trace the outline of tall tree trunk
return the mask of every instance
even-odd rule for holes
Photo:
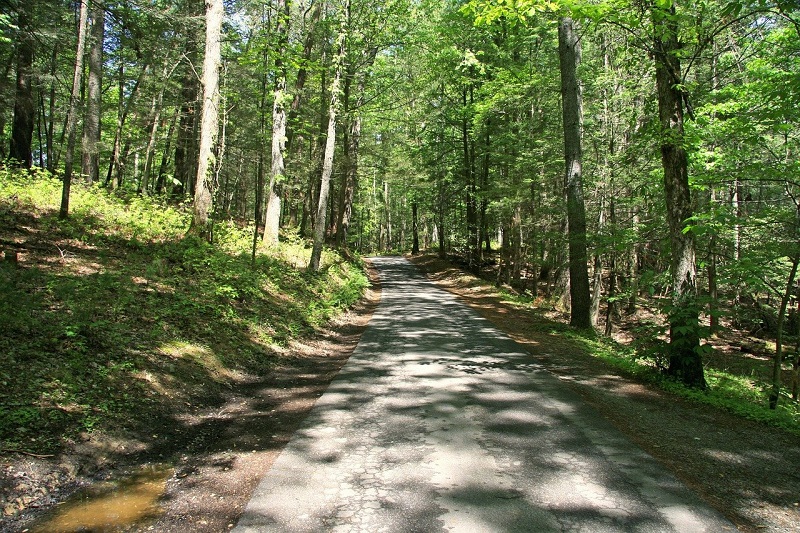
[[[319,272],[325,235],[328,198],[333,165],[336,136],[336,124],[343,67],[346,51],[346,41],[350,11],[350,0],[346,0],[341,19],[340,29],[337,38],[337,53],[333,60],[334,76],[331,84],[326,143],[324,153],[319,197],[315,217],[313,236],[313,245],[309,268],[312,272]]]
[[[150,133],[148,138],[148,142],[145,154],[145,166],[144,173],[138,188],[138,193],[148,195],[152,176],[152,170],[159,127],[162,121],[161,116],[163,100],[163,89],[158,96],[154,97],[151,104],[150,121]]]
[[[88,62],[89,69],[87,85],[87,104],[84,121],[82,143],[82,173],[89,184],[99,181],[99,146],[101,135],[102,72],[103,64],[104,18],[105,12],[102,0],[94,0],[91,11],[90,44]]]
[[[263,198],[264,194],[265,168],[266,134],[266,116],[267,102],[266,95],[267,91],[268,73],[266,68],[269,54],[269,49],[265,46],[263,50],[263,60],[264,68],[262,73],[261,84],[259,108],[259,144],[256,179],[254,221],[254,227],[251,260],[254,266],[260,236],[259,232],[262,221]]]
[[[282,180],[285,171],[284,164],[284,156],[286,144],[287,115],[285,106],[287,97],[286,92],[287,73],[283,57],[287,50],[290,13],[290,3],[286,0],[277,0],[276,4],[277,16],[277,23],[276,32],[279,43],[275,65],[277,75],[275,85],[272,119],[271,158],[270,180],[267,189],[267,200],[266,215],[263,242],[268,245],[278,244],[279,238],[281,199],[277,184]]]
[[[20,39],[17,45],[17,63],[16,86],[9,158],[15,161],[24,168],[30,169],[32,165],[32,144],[34,125],[34,102],[32,82],[35,42],[31,26],[31,17],[29,4],[21,3],[19,7],[18,28]],[[84,46],[79,37],[79,47]]]
[[[58,61],[58,48],[54,47],[51,55],[50,72],[52,79],[50,83],[48,99],[49,101],[48,105],[47,130],[47,168],[49,172],[54,173],[57,167],[57,160],[54,138],[56,94],[55,88],[56,84],[55,80]]]
[[[580,328],[591,328],[591,302],[587,266],[586,226],[582,179],[581,118],[581,93],[577,73],[577,66],[580,61],[580,44],[572,19],[564,16],[559,23],[559,58],[560,62],[565,160],[566,167],[565,186],[567,201],[567,210],[569,254],[570,325]]]
[[[446,236],[445,232],[446,216],[446,205],[444,180],[443,177],[438,180],[438,207],[437,211],[438,219],[438,226],[437,230],[438,242],[438,257],[444,259],[447,253],[446,246]]]
[[[591,325],[596,327],[599,314],[599,309],[602,296],[602,259],[598,250],[596,251],[594,257],[593,285],[592,289],[591,308]],[[604,200],[601,195],[599,206],[598,232],[602,232],[605,225],[605,219]]]
[[[671,248],[672,308],[669,314],[670,330],[670,348],[668,374],[688,385],[704,388],[706,384],[700,352],[699,317],[697,294],[695,245],[694,233],[686,228],[693,213],[688,176],[688,160],[684,145],[684,122],[683,95],[681,91],[681,66],[678,54],[680,46],[674,5],[669,8],[652,7],[654,31],[654,50],[658,107],[661,126],[661,150],[666,204]]]
[[[66,150],[61,203],[60,207],[59,218],[64,219],[68,217],[69,211],[69,201],[72,175],[74,151],[76,139],[76,128],[79,108],[80,88],[85,45],[85,39],[88,15],[88,1],[82,1],[80,9],[76,56],[71,94],[66,125],[67,148]]]
[[[0,93],[4,94],[8,94],[9,79],[9,75],[16,61],[16,58],[12,50],[8,55],[2,75],[0,75]],[[8,156],[8,152],[10,145],[0,142],[0,159],[5,160]],[[6,132],[6,122],[7,118],[5,113],[0,113],[0,132]],[[2,103],[6,103],[5,99]]]
[[[209,241],[212,235],[210,213],[212,205],[211,180],[216,162],[213,150],[218,135],[219,123],[219,72],[221,64],[221,29],[224,13],[223,0],[206,0],[206,37],[202,79],[203,97],[199,152],[194,200],[193,220],[190,229],[191,233]]]

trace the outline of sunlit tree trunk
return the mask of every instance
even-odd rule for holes
[[[92,183],[99,181],[99,147],[101,132],[100,127],[101,123],[102,83],[104,27],[104,6],[102,0],[96,0],[92,3],[90,35],[91,39],[88,57],[87,104],[83,129],[82,148],[82,173],[86,178],[87,182]]]
[[[278,188],[279,182],[283,177],[285,171],[284,162],[284,156],[286,144],[287,118],[286,107],[286,87],[287,77],[285,64],[283,58],[287,48],[287,41],[290,3],[286,0],[277,0],[276,7],[278,20],[276,32],[279,43],[275,63],[276,77],[272,117],[271,158],[271,165],[269,183],[267,187],[267,200],[266,215],[263,242],[268,245],[276,244],[279,239],[281,200]]]
[[[331,83],[328,116],[327,134],[322,167],[320,190],[315,216],[312,253],[309,265],[309,269],[314,272],[318,272],[320,268],[322,250],[324,243],[330,186],[334,156],[336,136],[336,124],[339,102],[343,64],[346,52],[346,40],[350,5],[350,1],[346,0],[340,28],[337,38],[337,53],[334,59],[334,76]]]
[[[591,302],[587,266],[586,225],[582,178],[581,119],[581,93],[577,73],[577,66],[580,61],[580,44],[572,19],[565,17],[559,22],[559,57],[560,61],[565,160],[566,167],[565,184],[567,200],[567,208],[569,255],[570,325],[580,328],[591,328]]]
[[[212,239],[210,213],[212,205],[211,178],[216,162],[213,150],[217,139],[219,124],[219,73],[221,62],[221,29],[224,12],[222,0],[206,0],[206,37],[202,79],[203,97],[199,154],[195,189],[193,218],[190,232],[206,240]]]
[[[83,1],[80,8],[76,57],[74,68],[72,87],[66,125],[67,146],[66,150],[61,203],[60,207],[59,218],[64,219],[69,216],[69,202],[73,165],[73,161],[76,138],[76,130],[79,107],[81,77],[83,69],[83,63],[88,12],[88,1]]]

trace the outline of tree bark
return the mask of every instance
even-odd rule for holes
[[[32,33],[30,8],[23,2],[19,7],[19,13],[17,25],[20,38],[17,47],[17,63],[16,86],[10,148],[9,159],[17,162],[21,167],[30,169],[32,165],[32,144],[34,125],[34,102],[32,82],[35,41]],[[79,48],[83,44],[79,39]]]
[[[581,113],[581,93],[577,73],[577,67],[580,61],[580,44],[572,19],[564,16],[559,23],[559,52],[564,133],[565,169],[565,185],[567,200],[567,211],[569,251],[570,325],[580,328],[591,328],[591,302],[587,266],[586,224],[582,182]]]
[[[210,214],[212,205],[211,180],[216,161],[213,150],[218,135],[219,121],[219,72],[221,64],[221,29],[224,12],[222,0],[206,0],[206,37],[202,79],[203,97],[199,152],[194,200],[193,220],[190,229],[191,233],[210,242],[212,236]]]
[[[74,151],[76,139],[76,129],[79,106],[81,74],[82,76],[85,44],[85,39],[88,15],[88,1],[81,1],[78,29],[77,47],[70,101],[67,118],[66,127],[67,147],[65,157],[65,165],[63,179],[62,195],[59,215],[59,219],[66,219],[69,214],[69,201],[72,175]]]
[[[103,66],[104,24],[105,9],[102,0],[95,0],[92,5],[90,35],[91,40],[88,57],[89,69],[87,84],[87,105],[84,122],[82,144],[82,172],[89,184],[99,181],[99,145],[101,137],[102,70]]]
[[[319,272],[326,227],[327,208],[333,164],[336,138],[336,123],[339,104],[339,97],[344,58],[346,53],[346,42],[350,5],[350,0],[346,0],[344,10],[341,16],[341,24],[337,39],[337,53],[334,59],[334,76],[331,84],[326,143],[324,153],[319,197],[315,217],[313,236],[313,245],[309,268],[313,272]]]
[[[666,204],[671,248],[672,308],[669,314],[670,330],[670,348],[668,374],[688,385],[702,388],[706,386],[700,352],[699,311],[697,296],[695,241],[693,232],[686,228],[693,214],[688,176],[688,159],[684,146],[684,118],[679,51],[678,29],[674,5],[666,9],[653,6],[652,11],[654,30],[654,50],[658,106],[661,129],[661,150]]]
[[[283,57],[286,51],[288,43],[288,31],[290,3],[286,0],[277,0],[276,4],[277,16],[277,23],[276,32],[279,43],[275,62],[276,76],[272,117],[271,158],[271,165],[269,182],[267,188],[267,199],[266,216],[263,241],[266,245],[273,245],[278,243],[280,222],[281,198],[278,189],[278,183],[282,180],[285,171],[284,162],[284,156],[286,145],[287,114],[285,105],[287,96],[286,91],[287,75]]]

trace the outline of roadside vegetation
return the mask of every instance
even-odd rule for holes
[[[75,185],[72,192],[72,216],[67,220],[57,219],[62,183],[43,172],[29,174],[0,170],[0,242],[5,258],[0,264],[0,440],[4,452],[17,451],[32,454],[53,454],[74,440],[98,433],[158,434],[154,427],[168,422],[176,410],[207,402],[233,381],[264,374],[281,362],[283,348],[293,339],[310,333],[357,300],[368,283],[361,265],[326,250],[320,274],[306,272],[310,251],[305,241],[286,235],[281,244],[251,256],[252,228],[229,223],[215,224],[213,244],[185,236],[191,214],[153,198]]]
[[[771,376],[775,345],[768,336],[759,338],[730,326],[719,330],[706,340],[705,370],[707,386],[704,390],[687,386],[666,376],[664,357],[668,350],[664,327],[648,320],[658,320],[654,313],[644,317],[649,305],[654,307],[657,302],[640,301],[640,309],[636,313],[620,316],[614,334],[605,337],[594,330],[582,330],[568,326],[568,313],[558,311],[558,299],[534,298],[505,286],[496,290],[505,304],[513,306],[529,319],[529,329],[556,335],[573,343],[574,348],[601,360],[611,368],[639,381],[651,384],[687,400],[724,409],[748,419],[761,422],[800,435],[800,403],[791,399],[788,394],[775,410],[769,409],[769,395],[772,385]],[[488,280],[496,276],[490,269],[483,270],[481,278],[456,268],[464,260],[454,256],[448,266],[440,264],[441,260],[429,255],[415,261],[426,271],[446,272],[449,280],[460,287],[496,291]],[[790,384],[790,360],[784,366],[786,392]]]

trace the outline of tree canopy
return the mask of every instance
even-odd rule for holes
[[[653,361],[679,379],[702,388],[703,341],[723,320],[743,329],[796,327],[796,273],[800,249],[800,9],[789,0],[553,0],[232,0],[217,2],[10,0],[0,10],[0,156],[8,165],[44,168],[64,178],[63,216],[68,216],[69,183],[75,179],[131,194],[156,195],[195,206],[197,234],[213,240],[213,225],[225,219],[254,225],[254,255],[290,232],[314,239],[313,271],[320,268],[318,252],[324,244],[364,254],[429,249],[460,256],[469,270],[491,272],[495,280],[568,311],[578,306],[609,334],[621,313],[634,313],[643,297],[658,305],[669,331],[669,349]],[[577,115],[568,121],[564,56],[559,57],[559,25],[571,20],[580,60],[574,64]],[[566,145],[573,124],[579,152]],[[583,225],[570,217],[582,208]],[[592,283],[575,288],[582,275]]]

